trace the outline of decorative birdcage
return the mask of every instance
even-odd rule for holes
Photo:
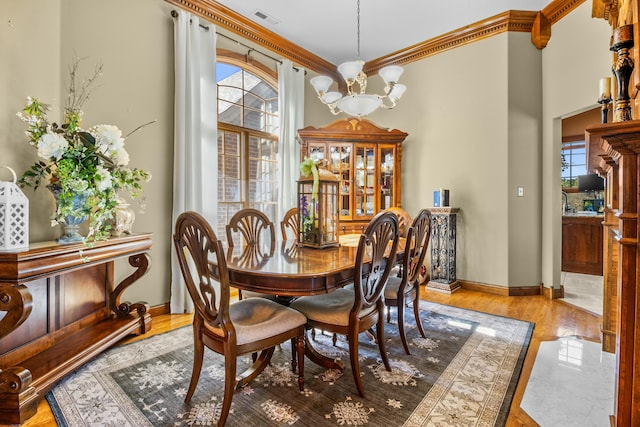
[[[298,243],[303,246],[318,248],[339,246],[338,236],[339,222],[339,177],[324,169],[318,169],[318,176],[301,176],[298,182],[299,234]],[[317,185],[313,184],[317,178]]]
[[[29,248],[29,203],[28,199],[16,184],[17,178],[14,170],[9,167],[3,166],[10,171],[13,177],[13,182],[0,181],[0,251],[17,251]]]

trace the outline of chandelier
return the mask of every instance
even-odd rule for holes
[[[357,60],[342,63],[336,68],[347,84],[347,95],[335,91],[327,92],[334,80],[327,76],[319,76],[312,78],[310,82],[322,102],[327,105],[334,115],[344,112],[350,115],[359,117],[368,115],[378,108],[390,109],[395,107],[397,102],[405,91],[407,87],[397,82],[404,69],[396,65],[391,65],[381,68],[378,73],[385,83],[384,95],[366,94],[367,76],[363,71],[364,62],[360,58],[360,0],[357,0]]]

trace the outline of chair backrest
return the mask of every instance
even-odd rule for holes
[[[411,225],[412,221],[410,215],[403,209],[399,207],[391,207],[384,210],[393,213],[397,216],[399,229],[399,233],[401,237],[407,237],[408,230]]]
[[[188,292],[195,306],[196,314],[213,326],[220,326],[226,330],[226,324],[230,324],[229,315],[229,301],[230,295],[228,271],[222,242],[218,240],[213,230],[206,220],[196,212],[189,211],[181,214],[176,222],[173,238],[179,264]]]
[[[413,284],[418,280],[421,268],[427,253],[431,232],[431,213],[426,209],[422,209],[414,219],[409,229],[405,246],[405,253],[403,259],[403,269],[406,274],[407,280],[403,282]]]
[[[256,244],[261,246],[266,243],[271,248],[271,252],[274,251],[276,238],[273,224],[265,214],[258,210],[250,208],[237,211],[226,226],[227,242],[229,247],[239,246],[243,244],[250,245]],[[239,234],[242,241],[234,242],[234,234]],[[268,236],[264,236],[268,233]]]
[[[288,236],[287,229],[291,230],[290,233],[294,236],[293,239],[297,240],[299,236],[299,221],[298,208],[295,207],[288,210],[280,224],[282,236],[283,240],[288,240]]]
[[[395,214],[383,211],[377,214],[371,221],[360,238],[356,255],[354,284],[355,292],[355,301],[352,314],[356,313],[365,308],[371,307],[380,301],[383,295],[385,286],[395,259],[399,240],[398,221]]]

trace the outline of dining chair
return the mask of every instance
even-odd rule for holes
[[[193,302],[195,310],[193,321],[194,345],[194,358],[192,374],[185,402],[189,402],[194,394],[202,368],[205,347],[224,356],[224,394],[218,425],[223,427],[228,417],[234,390],[247,384],[263,371],[270,361],[275,346],[288,340],[292,343],[291,369],[298,372],[298,383],[300,391],[304,391],[304,341],[306,318],[299,312],[264,298],[251,298],[230,303],[229,275],[223,247],[208,222],[198,213],[189,211],[181,214],[177,219],[173,239],[181,271],[189,294]],[[252,365],[236,378],[237,356],[260,352]]]
[[[227,244],[231,247],[247,244],[256,244],[261,245],[267,243],[274,249],[276,238],[273,224],[267,216],[262,212],[256,209],[250,208],[245,208],[235,213],[226,226]]]
[[[301,297],[292,302],[290,307],[299,311],[307,317],[307,329],[317,329],[347,336],[351,368],[359,395],[364,397],[364,391],[360,374],[358,355],[358,338],[360,333],[367,332],[375,325],[378,348],[385,367],[389,371],[391,370],[385,348],[384,333],[384,302],[383,291],[393,265],[388,259],[395,259],[399,238],[397,217],[389,212],[381,212],[373,218],[360,238],[356,254],[353,289],[341,288],[329,293],[312,296]]]
[[[402,208],[398,207],[391,207],[384,210],[393,213],[397,216],[398,221],[399,231],[400,237],[406,237],[409,228],[412,222],[411,218],[407,211]]]
[[[299,214],[298,208],[295,207],[288,210],[283,218],[280,224],[281,228],[281,232],[283,240],[288,240],[288,234],[292,234],[293,236],[293,240],[297,240],[299,236]],[[287,234],[287,230],[291,231]]]
[[[403,346],[406,354],[410,354],[405,332],[404,308],[408,300],[412,302],[415,321],[422,337],[426,338],[419,314],[420,270],[423,264],[428,248],[431,232],[431,213],[424,208],[414,219],[409,228],[405,243],[405,250],[401,262],[400,277],[392,274],[389,279],[385,288],[384,295],[385,303],[388,308],[387,321],[390,321],[390,307],[397,307],[397,323]]]
[[[273,224],[267,216],[262,212],[256,209],[250,208],[245,208],[235,213],[226,226],[227,243],[230,248],[245,245],[250,248],[253,256],[264,257],[268,256],[274,252],[276,242],[275,229]],[[262,297],[270,299],[275,299],[274,295],[238,290],[238,299],[253,297]],[[263,253],[262,248],[270,247],[268,253]]]

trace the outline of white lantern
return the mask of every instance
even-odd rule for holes
[[[0,181],[0,251],[16,251],[29,248],[28,230],[29,222],[29,203],[28,199],[16,184],[17,178],[14,170],[9,167],[3,166],[13,174],[13,182],[8,182]]]

